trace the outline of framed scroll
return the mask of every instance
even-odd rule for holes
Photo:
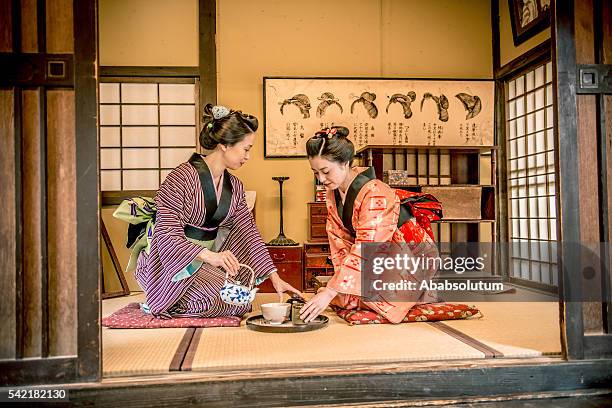
[[[346,126],[350,131],[349,137],[358,149],[367,145],[453,146],[462,147],[492,146],[494,142],[494,80],[341,78],[314,78],[264,77],[264,122],[265,158],[294,157],[305,157],[305,143],[314,133],[322,128],[337,125]]]
[[[550,26],[550,0],[508,0],[514,45],[516,46],[524,42],[546,28]]]

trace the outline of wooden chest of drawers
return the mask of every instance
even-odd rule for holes
[[[267,246],[269,252],[273,262],[277,268],[279,276],[298,290],[303,290],[303,265],[302,261],[303,255],[303,246],[289,246],[285,247],[273,246]],[[274,293],[275,291],[270,280],[268,279],[259,286],[261,293]]]
[[[327,241],[326,225],[327,211],[325,202],[308,202],[309,228],[309,241],[315,242],[320,241]]]
[[[326,261],[330,255],[329,243],[327,241],[315,242],[309,241],[304,244],[304,290],[307,292],[314,291],[317,285],[314,278],[317,276],[331,276],[334,272],[333,266]]]

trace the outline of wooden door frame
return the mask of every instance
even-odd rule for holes
[[[562,242],[581,243],[581,226],[580,167],[578,123],[580,119],[578,115],[578,99],[576,91],[578,85],[575,28],[576,20],[574,6],[575,0],[554,2],[553,8],[552,37],[554,92],[557,108],[555,112],[559,147],[557,161],[558,170],[560,179],[556,186],[561,208],[559,215],[561,228],[560,235]],[[560,262],[560,293],[563,299],[561,320],[562,328],[562,341],[568,360],[575,360],[593,358],[612,358],[612,334],[591,335],[585,334],[583,315],[583,303],[575,300],[582,299],[581,283],[583,279],[580,257],[562,250]],[[603,3],[594,2],[594,8]],[[610,319],[604,312],[603,319]]]
[[[66,65],[74,67],[72,77],[63,86],[74,89],[75,119],[76,182],[76,250],[77,308],[74,312],[77,320],[77,356],[48,357],[43,354],[42,358],[5,360],[0,361],[0,384],[43,384],[97,381],[101,379],[100,342],[101,333],[100,320],[100,283],[99,198],[97,111],[97,86],[96,82],[98,45],[97,38],[97,0],[73,0],[74,54],[62,54],[61,58],[67,60]],[[43,45],[38,54],[20,54],[21,34],[20,1],[12,0],[13,51],[10,53],[15,60],[37,58],[57,59],[59,55],[47,53]],[[40,44],[44,44],[46,10],[45,2],[38,1],[36,5],[39,18],[38,36]],[[3,85],[14,87],[16,95],[20,94],[21,87],[30,85],[10,78],[2,81]],[[20,166],[21,150],[16,148],[16,166]],[[19,123],[16,119],[16,142],[20,141]],[[45,86],[48,82],[39,78],[36,86]],[[21,183],[19,170],[16,179],[16,183]],[[18,246],[18,264],[21,250]],[[21,337],[17,335],[17,342],[21,343]],[[17,108],[14,115],[20,115]],[[17,201],[22,198],[17,193]]]

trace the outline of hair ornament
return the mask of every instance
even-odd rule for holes
[[[335,128],[327,128],[320,131],[315,134],[314,139],[324,139],[322,138],[329,140],[337,133],[337,129]]]
[[[212,114],[214,119],[217,120],[221,119],[229,115],[230,114],[230,110],[224,106],[220,105],[217,105],[212,107]]]

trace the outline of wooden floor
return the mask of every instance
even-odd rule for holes
[[[554,302],[500,302],[483,301],[475,303],[484,313],[484,318],[430,323],[412,323],[397,325],[380,325],[350,326],[329,310],[326,314],[330,319],[329,327],[315,332],[288,334],[274,334],[254,332],[244,326],[233,328],[179,329],[174,328],[154,329],[103,329],[103,372],[105,378],[131,376],[151,376],[167,374],[171,371],[214,372],[248,369],[290,369],[294,367],[318,367],[397,362],[411,362],[538,358],[559,355],[561,351],[558,317],[558,304]],[[143,293],[136,293],[126,297],[103,300],[103,316],[108,315],[129,303],[145,301]],[[260,303],[272,301],[276,295],[258,294],[253,313],[258,313]]]

